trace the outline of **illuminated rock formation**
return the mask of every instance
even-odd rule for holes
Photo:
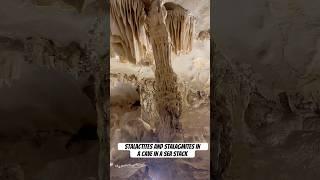
[[[119,81],[128,80],[138,92],[135,101],[125,104],[129,99],[122,98],[126,100],[119,104],[107,101],[109,93],[107,87],[109,77],[107,63],[109,39],[104,38],[108,32],[100,30],[106,28],[110,18],[94,16],[99,12],[98,7],[104,8],[103,1],[79,0],[37,0],[15,1],[5,0],[4,3],[10,7],[19,7],[19,11],[11,11],[11,8],[1,7],[1,11],[4,15],[0,24],[3,29],[1,36],[11,36],[13,45],[16,40],[21,41],[19,47],[12,48],[18,52],[17,60],[6,57],[16,57],[16,52],[4,50],[0,52],[0,78],[4,84],[10,84],[17,79],[21,78],[14,90],[26,93],[18,87],[24,85],[29,87],[33,85],[24,80],[29,78],[21,77],[19,64],[23,63],[23,70],[37,71],[32,79],[42,78],[47,84],[42,86],[30,87],[36,89],[28,98],[39,97],[45,97],[43,104],[48,104],[48,110],[56,104],[47,101],[46,95],[39,93],[38,89],[44,89],[52,94],[57,93],[59,97],[83,97],[85,105],[84,109],[93,105],[88,119],[83,120],[79,117],[88,113],[76,108],[83,103],[70,102],[70,107],[75,109],[76,119],[57,117],[54,123],[61,124],[56,133],[55,126],[42,134],[42,129],[49,118],[41,118],[40,126],[27,122],[32,118],[24,117],[25,121],[30,124],[30,128],[36,127],[25,137],[33,141],[24,143],[20,147],[32,146],[32,150],[20,153],[25,154],[32,151],[32,155],[37,155],[49,134],[51,139],[59,139],[58,142],[47,141],[48,145],[56,147],[48,153],[39,154],[39,159],[35,158],[35,168],[31,171],[32,158],[23,161],[27,163],[20,167],[28,180],[33,178],[44,179],[48,177],[55,179],[107,179],[109,164],[107,150],[116,148],[116,143],[120,141],[159,141],[153,137],[158,136],[160,140],[177,140],[181,129],[180,123],[183,106],[196,107],[197,99],[203,96],[201,88],[190,89],[191,84],[184,82],[185,78],[178,78],[171,64],[171,52],[179,54],[190,52],[193,35],[193,19],[189,13],[177,5],[170,8],[170,4],[160,5],[167,11],[167,16],[161,15],[160,29],[152,29],[147,27],[147,18],[156,15],[147,0],[136,1],[132,0],[110,2],[116,10],[109,9],[114,16],[111,20],[113,24],[111,42],[116,55],[121,56],[121,61],[129,60],[131,66],[140,67],[131,64],[142,64],[146,61],[156,65],[156,77],[145,77],[141,79],[131,75],[120,77],[112,86],[119,85]],[[69,142],[69,136],[73,136],[84,121],[92,123],[95,128],[97,123],[98,133],[96,139],[89,142],[82,140],[71,145],[69,149],[65,149],[64,141]],[[123,109],[133,111],[117,118],[110,114],[116,121],[109,121],[112,128],[109,133],[107,104],[114,106],[123,106]],[[90,153],[84,154],[76,153],[80,157],[68,157],[74,150],[79,151],[84,145],[86,150],[90,149]],[[75,89],[65,89],[59,75],[71,82]],[[47,73],[53,78],[53,82],[48,82],[41,75]],[[187,140],[196,141],[193,134],[187,134]],[[63,94],[64,90],[70,92],[77,91],[81,95],[73,94]],[[137,163],[133,160],[124,159],[121,163]],[[24,110],[20,114],[34,112],[32,108]],[[112,160],[123,160],[115,153]],[[0,39],[1,50],[7,43]],[[49,85],[57,85],[58,93]],[[142,177],[149,178],[143,168]],[[128,20],[125,27],[120,24],[124,20]],[[8,88],[2,88],[4,93],[12,90]],[[112,141],[110,149],[108,133],[111,137]],[[66,124],[70,122],[77,125],[70,127]],[[59,132],[65,126],[66,130],[71,132]],[[190,64],[191,55],[185,59]],[[1,108],[1,115],[8,113]],[[150,174],[156,171],[150,166]],[[148,71],[152,72],[151,68],[143,66]],[[81,89],[90,100],[81,94]],[[37,108],[47,107],[40,106],[42,102],[37,104]],[[51,154],[53,158],[47,158],[47,154]],[[191,174],[190,170],[180,170]],[[175,165],[171,164],[169,168],[173,169]],[[3,174],[7,176],[6,165],[5,170]],[[19,127],[12,130],[19,132]],[[208,102],[207,93],[204,99]],[[207,119],[208,113],[202,116]],[[191,166],[186,163],[182,167]],[[127,36],[131,33],[132,40]],[[6,21],[4,17],[11,17]],[[62,149],[55,152],[58,147]],[[141,69],[143,75],[145,69]],[[94,128],[90,131],[95,133]],[[21,160],[20,154],[17,159]],[[170,176],[174,175],[173,170]],[[192,80],[197,81],[197,77]],[[99,167],[99,173],[96,172]]]
[[[195,21],[195,17],[192,16],[189,11],[185,9],[179,5],[171,2],[169,2],[164,4],[165,7],[167,11],[166,21],[166,25],[170,34],[171,41],[173,45],[173,52],[176,54],[182,54],[190,52],[192,49],[193,36],[194,32]]]
[[[128,61],[134,64],[145,63],[152,64],[154,60],[147,31],[146,22],[147,14],[151,1],[131,0],[114,0],[110,1],[111,7],[111,44],[112,48],[120,57],[120,61],[124,62]],[[166,25],[172,40],[172,49],[175,54],[181,54],[190,52],[192,49],[192,44],[195,22],[195,18],[185,9],[179,5],[169,2],[164,5],[167,11],[166,20]]]
[[[138,91],[138,99],[133,98],[131,94],[123,97],[117,97],[118,100],[121,99],[121,102],[117,102],[115,99],[113,103],[113,98],[111,98],[111,106],[125,106],[125,104],[131,104],[130,101],[135,101],[139,100],[141,108],[141,119],[149,124],[152,128],[156,128],[156,123],[159,118],[159,115],[157,111],[155,97],[156,88],[155,85],[155,78],[148,78],[138,79],[135,75],[131,75],[123,74],[117,73],[119,74],[111,74],[111,80],[110,78],[111,88],[112,88],[122,84],[130,85],[131,86]],[[200,106],[205,104],[209,104],[209,92],[202,89],[197,89],[191,86],[188,82],[182,81],[177,81],[178,90],[181,95],[182,110],[186,110],[192,108],[196,108]],[[113,91],[120,91],[119,89]]]
[[[151,48],[146,35],[145,28],[145,24],[146,16],[143,2],[139,0],[111,0],[110,3],[111,27],[111,45],[114,51],[119,55],[122,62],[126,60],[134,64],[139,64],[140,62],[152,60],[150,52]]]
[[[154,1],[148,14],[147,21],[149,37],[151,42],[155,60],[155,64],[156,68],[155,73],[155,98],[157,110],[159,114],[159,119],[157,127],[157,132],[160,141],[169,142],[177,138],[177,135],[181,133],[181,126],[179,120],[181,113],[181,96],[178,90],[177,81],[177,77],[173,70],[171,66],[171,43],[170,36],[165,23],[166,15],[166,10],[160,1]]]

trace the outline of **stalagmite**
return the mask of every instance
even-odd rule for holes
[[[166,24],[167,27],[170,34],[171,39],[173,46],[173,50],[175,54],[181,54],[190,52],[192,50],[193,32],[194,34],[195,19],[188,11],[179,5],[170,2],[164,4],[165,7],[167,11]]]
[[[159,118],[157,128],[156,130],[158,135],[159,140],[163,142],[169,142],[174,140],[178,137],[182,130],[179,120],[181,113],[181,109],[182,105],[180,92],[178,90],[177,80],[177,76],[174,72],[172,68],[171,61],[171,45],[170,36],[166,26],[165,19],[167,14],[165,9],[161,1],[153,1],[151,7],[150,11],[148,12],[147,23],[149,32],[149,37],[151,42],[154,55],[156,68],[155,71],[155,97],[157,110],[159,114]]]
[[[134,64],[137,64],[143,61],[149,61],[152,59],[151,54],[151,47],[147,39],[145,28],[145,22],[146,16],[145,11],[145,7],[142,1],[138,0],[110,0],[111,30],[111,45],[114,50],[120,57],[123,62],[124,59]]]

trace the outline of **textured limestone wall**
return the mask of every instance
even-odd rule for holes
[[[277,1],[273,0],[245,1],[240,2],[232,0],[217,1],[214,16],[216,23],[214,27],[216,46],[224,57],[220,59],[227,59],[231,68],[223,68],[225,64],[217,64],[215,68],[217,75],[229,74],[233,76],[215,77],[222,82],[215,82],[226,85],[218,86],[217,94],[220,108],[216,114],[226,121],[221,121],[221,137],[227,137],[228,142],[220,141],[221,152],[227,152],[221,155],[219,173],[224,173],[231,177],[239,177],[239,179],[276,179],[284,178],[291,179],[298,179],[307,178],[299,174],[308,174],[308,179],[315,179],[319,178],[319,173],[313,173],[312,167],[318,166],[320,161],[310,158],[320,155],[317,150],[319,119],[319,80],[318,76],[319,44],[319,24],[317,20],[320,16],[314,7],[319,6],[319,1],[307,1],[293,0]],[[234,158],[226,172],[222,170],[229,165],[223,156],[232,154]],[[273,175],[263,178],[268,172],[262,169],[272,170]],[[257,164],[262,162],[266,163],[253,168],[250,164]],[[223,147],[231,143],[233,147],[227,150]],[[225,134],[230,126],[233,132]],[[252,173],[252,169],[260,169],[257,173]],[[259,151],[249,145],[260,147]],[[243,152],[249,152],[256,155],[251,156]],[[249,177],[238,174],[251,174]],[[239,165],[246,167],[238,169]],[[244,158],[248,163],[243,163]],[[239,140],[239,134],[243,135]]]

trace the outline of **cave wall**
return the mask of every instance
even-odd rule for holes
[[[317,71],[319,58],[318,54],[319,26],[318,20],[320,15],[314,8],[320,5],[318,1],[286,0],[282,1],[264,0],[255,1],[249,0],[239,2],[231,0],[225,1],[215,1],[214,17],[214,41],[216,45],[216,50],[214,58],[214,63],[215,82],[217,121],[221,120],[220,147],[225,150],[220,159],[218,171],[223,174],[224,179],[235,177],[242,179],[279,179],[283,178],[296,179],[306,178],[311,179],[318,179],[319,174],[312,169],[320,163],[317,159],[312,159],[311,156],[317,156],[319,152],[312,148],[318,140],[318,130],[319,116],[318,112],[319,96],[319,80]],[[301,138],[306,141],[299,145]],[[292,151],[301,149],[299,154]]]

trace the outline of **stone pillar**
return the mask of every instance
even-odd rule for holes
[[[157,120],[156,129],[160,142],[169,142],[177,139],[177,138],[181,133],[182,129],[179,120],[181,113],[181,96],[178,90],[177,77],[172,68],[171,61],[171,42],[169,33],[166,26],[165,21],[167,13],[165,8],[160,0],[154,0],[151,5],[150,11],[148,13],[147,20],[147,24],[149,35],[154,55],[156,68],[155,71],[155,97],[157,113],[159,114],[159,119]]]

